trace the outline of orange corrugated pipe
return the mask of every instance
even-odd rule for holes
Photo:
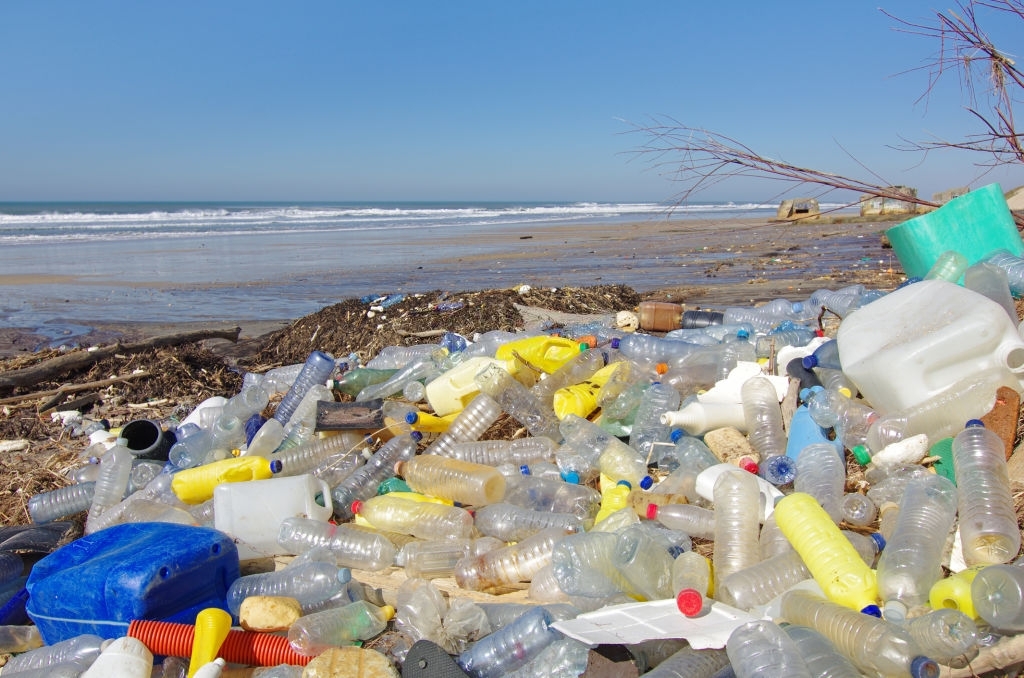
[[[306,666],[313,658],[296,653],[285,637],[265,633],[253,632],[231,629],[216,655],[228,662],[253,666],[273,666],[281,664]],[[134,620],[129,624],[128,635],[143,642],[153,654],[186,658],[191,656],[195,630],[194,625],[150,620]]]

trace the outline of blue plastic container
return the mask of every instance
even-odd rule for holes
[[[166,523],[131,523],[111,527],[81,538],[55,551],[35,564],[26,583],[29,599],[26,610],[47,645],[83,634],[94,634],[108,639],[125,635],[129,623],[136,619],[158,620],[193,624],[199,611],[210,606],[226,610],[226,591],[240,574],[237,548],[229,537],[216,529]]]

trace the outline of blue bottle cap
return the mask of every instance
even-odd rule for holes
[[[861,612],[870,616],[881,618],[882,614],[881,610],[878,606],[874,604],[870,604],[862,608]]]
[[[405,418],[404,417],[406,423],[411,425],[417,423],[419,417],[418,413],[410,411],[406,413]]]
[[[641,489],[645,490],[650,489],[653,485],[653,479],[649,476],[644,476],[640,481],[639,485]]]
[[[749,336],[749,332],[745,329],[741,329],[736,332],[736,337],[740,339],[748,339],[750,335]]]
[[[671,442],[676,443],[683,437],[686,435],[685,431],[681,429],[673,429],[670,434],[670,438]]]
[[[819,364],[818,358],[812,354],[803,357],[801,363],[805,369],[811,369],[815,367]]]
[[[610,344],[612,349],[618,349],[620,344],[620,340],[618,337],[614,337],[613,339],[612,337]]]
[[[423,437],[423,434],[419,431],[413,431],[409,434],[413,439],[417,443],[421,441]]]
[[[632,489],[632,485],[626,480],[620,480],[616,482],[616,486],[620,486],[623,485],[627,487],[628,488]]]
[[[799,301],[792,303],[792,308],[793,312],[797,313],[801,313],[804,308],[804,304]]]
[[[531,472],[527,464],[522,464],[519,468],[521,474],[527,476],[531,475]]]
[[[912,678],[937,678],[940,674],[940,669],[936,662],[924,656],[917,656],[911,661],[910,671]]]
[[[885,537],[879,532],[874,532],[869,535],[876,544],[878,552],[883,551],[887,543]]]
[[[984,422],[978,419],[972,419],[967,421],[964,428],[969,428],[980,427],[984,428],[985,426]]]
[[[580,477],[578,473],[574,471],[569,471],[561,474],[564,481],[571,484],[580,484]]]
[[[270,469],[272,473],[280,473],[283,467],[281,460],[275,459],[270,462]]]

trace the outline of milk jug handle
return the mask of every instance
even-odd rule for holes
[[[326,509],[325,513],[329,516],[333,511],[333,502],[330,485],[326,481],[321,478],[316,478],[317,481],[320,487],[320,493]]]

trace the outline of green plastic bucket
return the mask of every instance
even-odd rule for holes
[[[924,277],[943,252],[954,250],[965,256],[969,265],[976,263],[997,249],[1004,249],[1019,257],[1024,251],[1024,246],[999,184],[993,183],[954,199],[934,211],[911,219],[886,230],[886,234],[898,259],[908,277]]]

